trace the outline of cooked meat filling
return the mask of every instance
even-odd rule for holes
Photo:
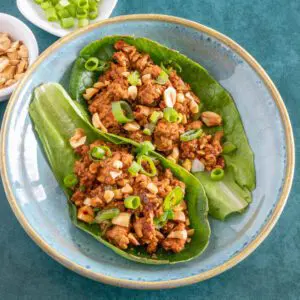
[[[185,184],[174,177],[169,169],[163,169],[158,162],[145,155],[141,156],[144,160],[134,156],[129,146],[122,146],[96,141],[89,145],[85,145],[84,133],[78,129],[70,141],[72,146],[79,157],[74,166],[75,183],[72,187],[73,193],[71,199],[78,209],[78,219],[89,224],[98,223],[104,238],[112,244],[123,250],[133,247],[141,246],[145,247],[147,252],[153,254],[160,248],[177,253],[183,250],[186,243],[190,241],[190,230],[187,206],[184,198]],[[117,58],[127,64],[127,60],[121,55]]]
[[[224,160],[222,156],[222,131],[217,132],[216,136],[204,133],[204,128],[222,125],[222,117],[216,113],[208,111],[200,113],[200,99],[193,93],[189,84],[185,83],[174,68],[155,64],[148,54],[141,53],[134,47],[121,40],[115,43],[115,53],[109,67],[99,78],[93,88],[87,89],[84,96],[88,103],[89,110],[94,117],[95,113],[99,119],[99,129],[133,139],[139,142],[146,141],[152,141],[157,150],[190,170],[193,160],[197,159],[202,164],[204,169],[210,171],[216,168],[224,168]],[[115,115],[112,103],[126,101],[132,111],[132,120],[123,121]],[[178,154],[174,154],[178,149]]]

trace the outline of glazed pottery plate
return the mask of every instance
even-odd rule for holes
[[[66,35],[78,28],[76,27],[71,28],[67,29],[62,28],[58,22],[48,22],[45,16],[44,10],[32,0],[17,0],[17,5],[19,10],[23,15],[26,18],[31,22],[40,28],[56,36],[61,37]],[[109,18],[113,10],[117,3],[117,0],[101,0],[98,7],[99,9],[99,14],[96,19],[91,21],[91,23],[99,22],[100,21]]]
[[[60,40],[43,53],[24,78],[13,95],[8,107],[3,124],[1,144],[2,150],[1,159],[2,175],[8,199],[21,224],[37,244],[60,263],[81,274],[99,281],[115,285],[134,288],[168,288],[189,284],[212,277],[235,265],[247,256],[259,245],[272,229],[284,207],[291,186],[294,166],[294,146],[290,121],[281,97],[267,74],[249,54],[229,38],[209,28],[193,22],[173,17],[157,15],[132,15],[119,17],[104,21],[73,33]],[[244,214],[231,217],[225,223],[211,219],[212,234],[209,246],[203,255],[189,262],[175,265],[153,266],[136,263],[123,259],[85,233],[78,230],[71,223],[68,216],[66,198],[55,179],[34,133],[28,113],[28,107],[32,90],[42,83],[52,81],[61,83],[67,87],[71,67],[80,50],[91,41],[113,34],[132,35],[146,37],[177,50],[203,65],[232,95],[241,115],[248,138],[255,155],[257,186],[253,194],[253,202]]]

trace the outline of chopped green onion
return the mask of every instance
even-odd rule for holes
[[[99,212],[95,218],[95,222],[98,223],[102,223],[104,221],[112,219],[120,214],[120,210],[117,208],[113,208],[105,210]]]
[[[155,124],[157,123],[159,119],[163,118],[163,113],[160,111],[155,111],[151,114],[150,118],[150,122]]]
[[[70,14],[68,10],[66,9],[62,9],[58,11],[57,12],[57,13],[60,19],[69,18],[70,16]]]
[[[166,109],[165,107],[163,114],[164,114],[164,118],[169,122],[173,122],[171,123],[177,122],[178,118],[178,114],[176,110],[174,108],[168,107]]]
[[[150,124],[146,124],[144,129],[143,132],[145,134],[150,136],[153,132],[155,128],[156,125],[153,123],[148,123]]]
[[[105,150],[100,147],[94,147],[91,152],[91,156],[96,159],[102,159],[104,158],[106,153]]]
[[[132,122],[134,119],[132,111],[130,106],[127,102],[123,101],[119,101],[117,102],[113,102],[112,105],[112,112],[114,116],[114,117],[119,123],[123,123]]]
[[[78,8],[77,11],[76,15],[77,19],[84,19],[88,18],[88,10],[80,8]]]
[[[71,174],[67,175],[64,179],[64,185],[69,188],[73,187],[79,182],[77,176],[73,174]]]
[[[89,20],[87,19],[79,19],[78,22],[78,27],[81,28],[87,26],[89,24]]]
[[[42,3],[41,4],[41,8],[45,10],[51,7],[52,7],[52,6],[51,2],[47,1]]]
[[[59,3],[62,7],[65,7],[69,5],[70,4],[68,0],[60,0]]]
[[[167,222],[168,220],[172,220],[174,218],[174,214],[172,210],[168,210],[166,211],[158,218],[154,218],[154,224],[157,229],[159,229],[163,227]]]
[[[180,140],[184,142],[189,141],[196,139],[201,136],[202,136],[203,132],[203,131],[200,127],[199,129],[195,129],[187,131],[182,134],[181,133]]]
[[[171,209],[177,205],[182,201],[184,197],[184,193],[181,187],[177,186],[165,197],[163,204],[164,211],[167,211]]]
[[[92,20],[96,19],[98,15],[98,7],[96,6],[94,7],[90,7],[89,10],[89,18]]]
[[[138,196],[130,196],[124,199],[124,206],[129,209],[137,209],[140,205],[140,197]]]
[[[157,78],[155,82],[161,85],[165,85],[168,82],[169,78],[168,73],[163,70],[162,70]]]
[[[66,18],[61,19],[61,24],[62,28],[66,29],[70,28],[74,26],[74,18],[70,17]]]
[[[133,161],[131,165],[128,169],[128,171],[132,176],[136,176],[139,172],[141,169],[140,163],[139,165],[137,162]]]
[[[91,154],[91,158],[95,160],[101,160],[106,158],[107,157],[111,157],[112,155],[112,153],[109,147],[105,146],[94,146],[90,153]]]
[[[142,173],[150,177],[152,177],[156,175],[157,174],[157,170],[153,160],[148,156],[144,155],[142,155],[138,157],[137,162],[141,167],[141,173]],[[143,166],[146,162],[147,163],[149,167],[150,171],[151,172],[147,172]]]
[[[78,0],[77,3],[78,7],[84,9],[88,9],[89,7],[89,1],[87,0]]]
[[[107,67],[108,66],[107,62],[106,62],[95,57],[92,57],[88,59],[85,64],[85,69],[89,71],[104,71]],[[80,19],[78,23],[79,23],[83,20],[83,22],[87,19]]]
[[[228,154],[233,152],[236,151],[237,147],[236,145],[230,142],[225,142],[222,146],[223,150],[222,153],[224,154]]]
[[[149,128],[145,128],[143,131],[144,134],[150,136],[151,136],[152,132]]]
[[[198,106],[198,112],[194,114],[193,113],[192,120],[196,121],[194,120],[199,120],[201,115],[202,111],[203,104],[201,103],[199,103]]]
[[[85,69],[89,71],[93,71],[97,70],[99,63],[99,59],[95,57],[92,57],[88,59],[85,64]]]
[[[148,155],[149,151],[151,151],[155,150],[155,146],[149,141],[144,141],[146,142],[142,142],[138,148],[136,150],[137,154],[140,155]]]
[[[63,5],[62,7],[59,3],[55,5],[56,12],[57,11],[64,9]]]
[[[45,12],[47,20],[51,22],[56,21],[58,20],[58,16],[57,15],[54,7],[49,7],[49,8],[45,10]]]
[[[223,169],[219,168],[214,168],[216,169],[213,169],[210,175],[211,179],[214,181],[218,181],[222,180],[225,174]]]
[[[183,114],[182,113],[178,113],[177,122],[177,123],[181,123],[183,119]]]
[[[68,11],[71,17],[72,16],[74,18],[76,17],[76,13],[77,9],[76,5],[72,4],[68,5],[66,8]]]
[[[131,72],[127,79],[128,79],[129,84],[135,86],[139,84],[140,80],[140,75],[138,71],[133,71],[135,72]]]

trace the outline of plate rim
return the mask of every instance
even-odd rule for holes
[[[4,115],[0,137],[0,171],[3,182],[5,192],[10,205],[19,222],[27,233],[41,249],[54,259],[71,270],[81,275],[100,282],[121,287],[137,289],[162,289],[173,288],[188,285],[208,279],[220,274],[236,265],[252,253],[263,241],[269,234],[277,222],[282,212],[288,198],[291,188],[293,180],[295,164],[295,148],[292,128],[289,116],[284,103],[275,85],[266,72],[254,58],[244,48],[227,36],[211,28],[196,22],[181,18],[167,15],[157,14],[135,14],[115,17],[95,23],[71,33],[57,41],[44,51],[32,65],[18,85],[9,102]],[[269,91],[280,113],[284,128],[286,143],[286,154],[287,152],[285,179],[282,188],[280,197],[270,218],[256,237],[239,253],[221,265],[199,274],[179,279],[162,281],[141,281],[118,278],[97,273],[87,269],[71,261],[66,257],[60,254],[41,239],[23,215],[17,203],[12,191],[7,172],[5,154],[5,143],[8,124],[12,110],[27,79],[49,54],[63,45],[83,34],[105,25],[126,21],[138,21],[164,21],[186,26],[207,34],[220,41],[242,57],[248,63],[261,79]]]

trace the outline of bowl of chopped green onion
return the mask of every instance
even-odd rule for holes
[[[54,35],[61,37],[79,28],[85,27],[91,23],[106,19],[110,16],[118,0],[17,0],[17,6],[21,13],[31,22],[42,29]]]

